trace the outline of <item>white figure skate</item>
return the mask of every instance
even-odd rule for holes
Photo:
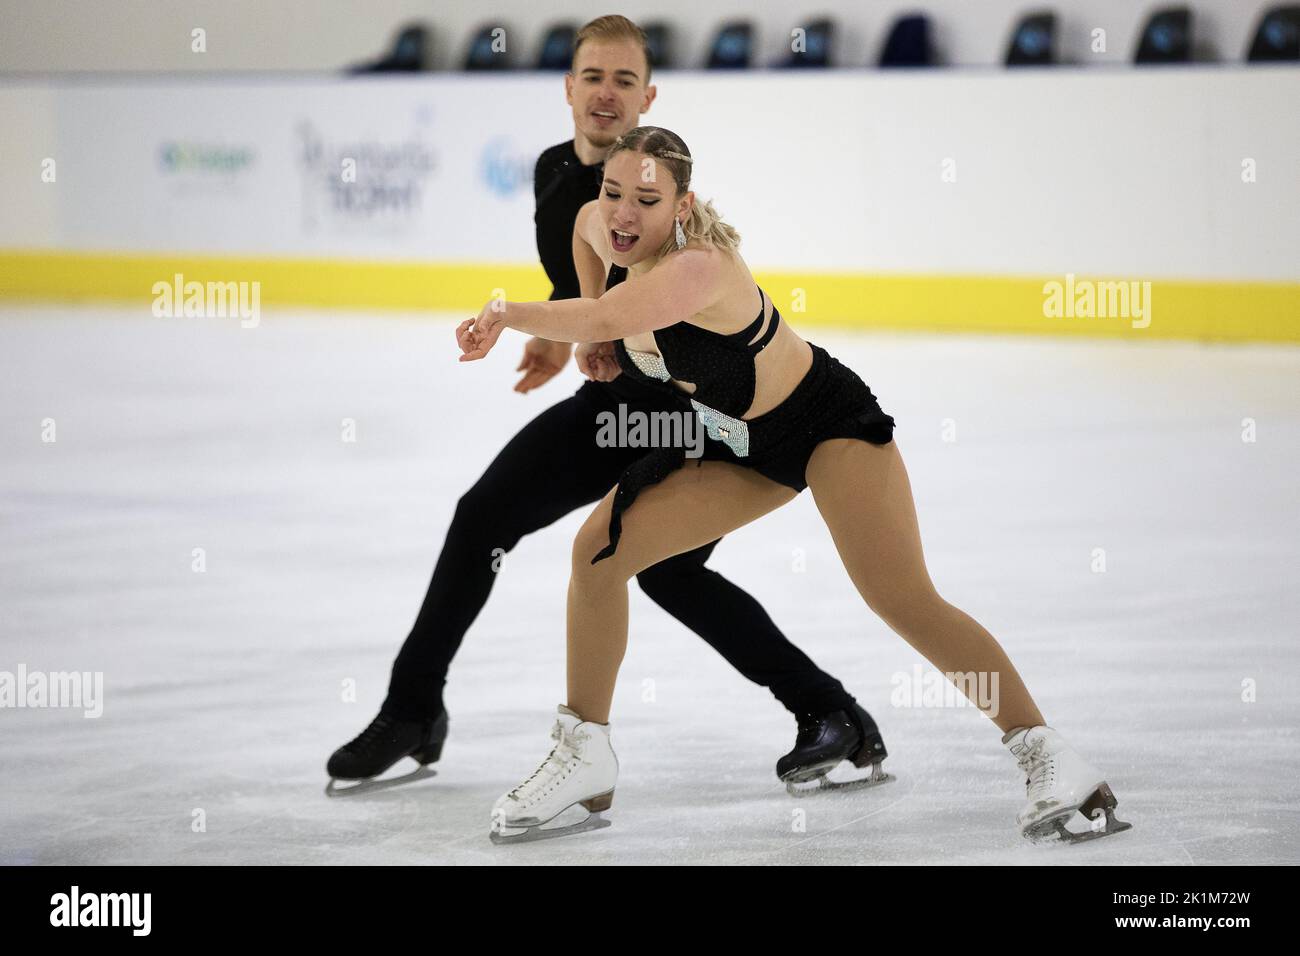
[[[556,744],[547,758],[525,782],[497,800],[493,808],[490,838],[494,844],[519,843],[570,835],[611,826],[600,814],[611,806],[618,773],[618,762],[609,741],[609,725],[583,721],[577,713],[561,705],[551,735]],[[578,817],[575,822],[565,822],[574,815]]]
[[[1026,793],[1028,801],[1016,817],[1025,838],[1037,841],[1056,835],[1064,842],[1074,843],[1111,835],[1131,828],[1131,824],[1117,820],[1113,814],[1117,801],[1102,775],[1065,742],[1058,732],[1046,726],[1018,728],[1004,736],[1003,741],[1017,758],[1020,768],[1026,775]],[[1089,820],[1090,828],[1087,832],[1072,832],[1065,825],[1077,810]]]

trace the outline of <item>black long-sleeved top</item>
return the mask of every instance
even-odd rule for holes
[[[580,297],[581,293],[572,253],[572,235],[577,214],[582,206],[598,196],[603,176],[603,163],[583,165],[576,154],[573,139],[545,150],[537,161],[534,178],[536,241],[540,260],[553,287],[550,300]]]
[[[540,260],[553,287],[550,300],[581,297],[581,292],[572,253],[572,237],[577,214],[584,204],[598,197],[603,178],[603,163],[583,166],[575,151],[573,139],[544,150],[537,161],[534,178],[536,239]],[[667,386],[654,387],[637,381],[626,375],[621,375],[608,383],[587,383],[593,386],[601,386],[618,399],[675,408],[681,401]],[[613,265],[616,280],[625,274],[625,270]]]

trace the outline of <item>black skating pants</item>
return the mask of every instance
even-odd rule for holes
[[[511,439],[479,479],[459,501],[419,614],[394,664],[383,711],[403,719],[431,718],[442,710],[442,693],[450,663],[464,636],[486,602],[496,578],[502,552],[509,552],[522,537],[545,527],[578,508],[597,502],[617,483],[621,471],[645,449],[603,448],[596,444],[597,414],[625,402],[631,410],[662,411],[670,406],[617,381],[611,385],[587,382],[572,396],[542,412]],[[757,600],[705,564],[718,542],[664,560],[636,576],[639,586],[654,602],[706,641],[747,679],[768,688],[790,712],[820,714],[848,707],[854,700],[837,680],[817,667],[810,658],[788,641]]]

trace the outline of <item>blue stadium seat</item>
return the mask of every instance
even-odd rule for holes
[[[1248,62],[1300,61],[1300,6],[1293,5],[1276,7],[1266,11],[1262,18],[1247,56]]]
[[[752,25],[744,21],[733,21],[722,26],[714,38],[707,63],[708,69],[745,69],[751,65],[753,52]]]
[[[430,30],[421,24],[411,24],[402,29],[395,40],[392,49],[384,56],[378,60],[353,67],[350,72],[359,73],[392,72],[417,72],[431,68],[430,41]]]
[[[1056,62],[1056,15],[1051,12],[1038,12],[1024,16],[1013,31],[1005,62],[1006,66],[1047,66]]]
[[[545,34],[538,58],[537,69],[546,70],[567,71],[571,66],[573,45],[577,30],[573,23],[561,23],[551,27]]]
[[[511,61],[518,35],[511,31],[505,33],[505,51],[495,52],[493,47],[494,41],[493,31],[504,28],[500,23],[483,26],[477,30],[470,41],[463,68],[467,71],[483,71],[506,70],[511,68]]]
[[[1191,12],[1186,6],[1157,11],[1149,18],[1142,32],[1135,58],[1136,64],[1163,64],[1190,62],[1192,49]]]
[[[650,51],[650,61],[652,69],[669,68],[672,64],[672,29],[666,22],[659,21],[643,25]]]
[[[883,67],[925,67],[934,65],[934,58],[930,35],[930,21],[926,15],[907,15],[899,18],[891,29],[881,54],[879,65]]]
[[[792,51],[783,65],[788,68],[825,68],[831,66],[831,49],[834,32],[833,22],[828,18],[821,18],[810,22],[797,24],[796,27],[804,30],[804,49],[800,51]]]

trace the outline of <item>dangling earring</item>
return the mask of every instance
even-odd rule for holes
[[[687,245],[687,239],[681,222],[678,218],[675,222],[675,240],[677,249],[681,250]]]

